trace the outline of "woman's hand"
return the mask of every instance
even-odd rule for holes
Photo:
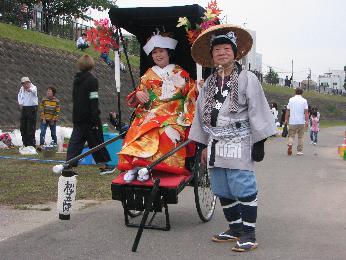
[[[141,104],[147,103],[149,100],[149,93],[148,93],[146,88],[145,87],[143,91],[137,91],[136,93],[136,97]]]

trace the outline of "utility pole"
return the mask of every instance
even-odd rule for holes
[[[291,81],[291,85],[293,88],[293,58],[292,60],[292,68]]]
[[[309,73],[307,79],[308,77],[308,90],[309,92],[309,87],[310,81],[309,83],[311,76],[311,70],[309,67]]]

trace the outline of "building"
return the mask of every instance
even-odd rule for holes
[[[319,75],[318,80],[318,85],[317,90],[321,92],[324,92],[336,94],[342,94],[346,93],[346,89],[344,88],[345,80],[345,71],[343,70],[331,70],[330,72],[326,73],[323,74],[325,75]]]
[[[241,64],[243,65],[244,69],[250,70],[262,74],[262,54],[257,53],[256,50],[256,33],[255,31],[247,30],[249,32],[253,39],[253,44],[251,49],[247,55],[243,58],[242,57]]]

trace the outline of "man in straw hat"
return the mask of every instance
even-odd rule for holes
[[[212,237],[213,242],[226,242],[237,241],[236,245],[231,249],[239,252],[248,251],[256,248],[255,226],[257,215],[257,190],[256,177],[254,171],[254,161],[262,161],[264,157],[264,143],[266,139],[276,133],[276,127],[267,101],[259,81],[253,73],[242,69],[236,61],[246,55],[252,46],[252,38],[246,30],[233,25],[225,24],[210,27],[199,35],[192,47],[192,55],[195,61],[204,67],[215,68],[215,72],[207,78],[199,95],[194,119],[190,131],[189,138],[206,146],[202,153],[202,163],[207,163],[210,172],[212,191],[219,197],[226,219],[229,223],[228,230]]]

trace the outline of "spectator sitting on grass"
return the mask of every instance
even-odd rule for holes
[[[109,52],[105,51],[103,52],[102,52],[100,56],[105,63],[113,68],[114,66],[114,62],[110,59],[109,54]]]
[[[87,36],[85,33],[81,33],[83,34],[77,39],[76,44],[77,48],[82,50],[83,51],[87,48],[89,48],[89,46],[86,40]]]

